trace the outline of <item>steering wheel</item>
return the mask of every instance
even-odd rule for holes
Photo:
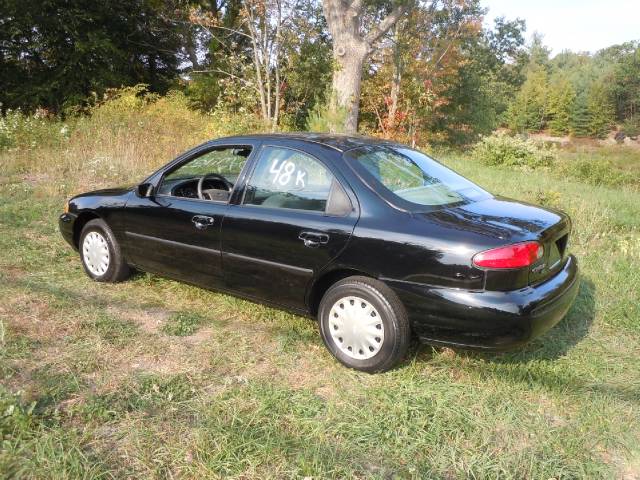
[[[226,178],[219,174],[214,173],[210,173],[201,177],[198,182],[197,187],[197,192],[198,198],[204,200],[208,200],[205,196],[206,190],[203,190],[203,184],[206,179],[216,179],[221,181],[225,186],[229,192],[232,190],[233,186]]]

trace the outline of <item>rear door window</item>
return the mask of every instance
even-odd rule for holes
[[[248,183],[243,204],[275,208],[281,208],[321,212],[325,212],[330,194],[335,181],[334,176],[322,163],[308,155],[296,150],[280,147],[268,146],[263,149],[251,179]]]

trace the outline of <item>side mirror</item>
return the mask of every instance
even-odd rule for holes
[[[139,185],[138,185],[136,189],[136,192],[139,197],[144,198],[149,198],[153,196],[154,187],[153,184],[149,183],[143,183]]]

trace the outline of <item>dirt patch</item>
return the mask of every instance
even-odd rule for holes
[[[195,345],[203,343],[208,340],[213,336],[214,332],[213,328],[207,327],[209,328],[202,328],[192,335],[186,336],[181,339],[185,344]]]
[[[113,305],[108,307],[108,312],[113,315],[119,318],[130,321],[139,326],[142,331],[149,333],[157,333],[173,312],[162,308],[138,309],[125,308]]]
[[[315,389],[315,394],[320,397],[326,401],[333,399],[336,395],[336,391],[334,387],[332,385],[326,384],[327,385],[322,385],[319,387]]]
[[[549,134],[543,133],[531,133],[528,137],[536,141],[554,143],[563,146],[568,146],[571,142],[572,139],[568,136],[554,136]]]
[[[210,346],[207,342],[211,339],[213,333],[212,329],[204,328],[193,335],[186,337],[162,336],[156,336],[147,340],[142,340],[134,351],[121,351],[117,369],[122,373],[129,374],[135,371],[151,372],[161,374],[170,374],[202,372],[209,367]],[[151,353],[146,342],[151,342],[153,345]],[[154,324],[152,326],[156,331],[158,326]]]
[[[149,355],[133,358],[129,365],[130,370],[148,373],[154,373],[166,375],[172,375],[182,373],[194,373],[200,369],[191,361],[191,357],[175,351],[177,349],[172,349],[168,354],[163,356],[155,355],[149,356]]]
[[[323,362],[318,362],[316,356],[325,354],[321,347],[317,345],[309,345],[307,349],[296,358],[296,368],[282,368],[280,375],[286,384],[293,389],[306,389],[314,391],[320,396],[331,395],[331,388],[326,382],[328,365]]]
[[[48,184],[52,181],[50,176],[45,173],[30,173],[22,176],[21,178],[23,182],[28,184],[34,186],[45,183]]]
[[[27,275],[27,272],[18,267],[10,265],[2,266],[2,276],[8,280],[14,282],[23,278]]]
[[[140,341],[126,349],[116,349],[108,347],[96,351],[96,355],[104,367],[90,373],[86,376],[95,391],[100,392],[116,390],[121,384],[126,383],[135,373],[151,373],[165,375],[171,375],[185,373],[199,373],[207,368],[207,362],[202,361],[205,352],[179,342],[173,343],[169,340],[163,341],[158,337],[145,339],[142,335]],[[149,345],[152,345],[152,351],[149,351]]]
[[[9,295],[4,304],[0,305],[0,316],[4,317],[8,326],[14,331],[31,339],[41,341],[49,341],[54,338],[64,335],[65,329],[61,329],[59,325],[52,319],[54,315],[46,300],[25,294]]]
[[[600,454],[605,463],[611,465],[615,468],[616,472],[615,478],[619,480],[640,480],[640,455],[632,452],[630,456],[626,457],[616,452],[607,451]]]

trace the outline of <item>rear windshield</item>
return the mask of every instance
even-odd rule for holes
[[[345,153],[345,158],[373,189],[393,203],[399,203],[402,208],[448,206],[478,201],[490,198],[490,194],[473,183],[422,153],[408,148],[386,146],[371,146],[356,148]]]

